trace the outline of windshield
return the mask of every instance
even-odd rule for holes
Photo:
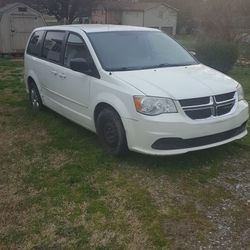
[[[89,38],[104,69],[108,71],[122,71],[164,67],[179,66],[183,66],[197,64],[197,61],[181,46],[175,41],[164,33],[157,31],[118,31],[114,32],[100,32],[88,34]]]

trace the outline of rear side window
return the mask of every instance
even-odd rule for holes
[[[61,57],[63,46],[63,42],[65,34],[65,32],[57,31],[48,31],[46,35],[42,52],[42,57],[48,60],[53,62],[58,63],[61,61]]]
[[[40,55],[40,53],[42,45],[42,41],[44,33],[44,31],[37,31],[35,32],[34,32],[29,42],[27,50],[27,53],[31,55],[38,56]]]

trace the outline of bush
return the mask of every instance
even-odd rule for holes
[[[201,41],[197,43],[196,47],[197,59],[202,63],[220,71],[224,73],[225,73],[229,72],[237,61],[239,55],[238,48],[237,44],[224,41],[207,40],[205,41]]]

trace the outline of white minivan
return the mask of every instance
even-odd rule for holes
[[[35,111],[39,111],[44,105],[97,134],[105,150],[111,154],[116,155],[124,154],[129,150],[152,155],[174,155],[218,146],[244,137],[247,133],[247,121],[249,117],[248,104],[244,97],[243,89],[239,83],[229,77],[198,62],[194,57],[175,41],[167,35],[156,29],[126,26],[106,25],[69,25],[65,26],[44,27],[35,29],[31,35],[25,53],[25,81],[32,107]]]

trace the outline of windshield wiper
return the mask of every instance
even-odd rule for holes
[[[106,69],[109,71],[128,71],[141,69],[138,67],[122,67],[118,68]]]
[[[133,67],[125,67],[106,69],[108,71],[126,71],[139,70],[148,69],[161,68],[174,67],[183,66],[187,66],[194,65],[194,63],[189,63],[177,64],[173,64],[163,63],[161,64],[149,66]]]
[[[165,63],[167,64],[162,63],[164,64],[155,65],[154,68],[160,68],[171,67],[186,66],[195,65],[193,63],[189,63],[177,64],[169,64]]]

